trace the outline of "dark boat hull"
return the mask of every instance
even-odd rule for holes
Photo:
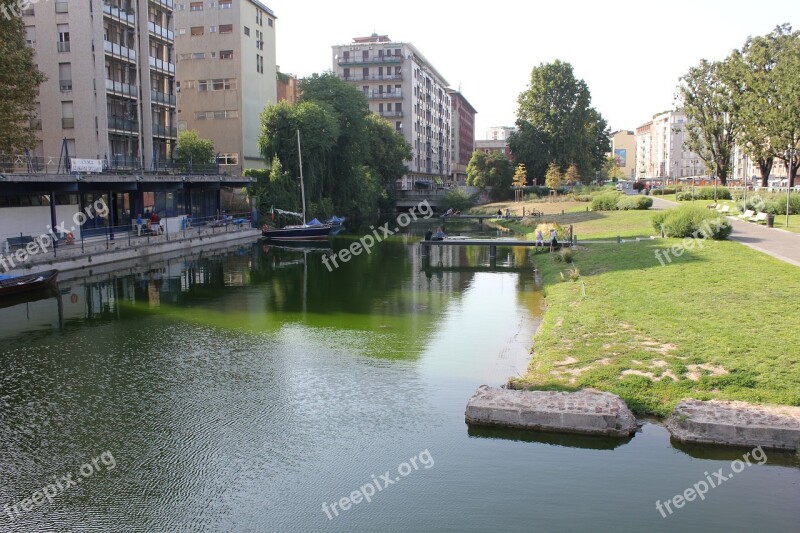
[[[15,295],[32,291],[36,291],[54,286],[58,275],[58,270],[50,270],[34,274],[19,276],[10,279],[0,280],[0,297]]]
[[[275,241],[282,241],[291,242],[296,241],[323,240],[327,239],[331,230],[331,226],[327,225],[307,227],[270,228],[262,230],[262,236],[267,239]]]

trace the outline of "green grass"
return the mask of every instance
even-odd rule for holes
[[[616,245],[589,245],[575,252],[575,265],[582,277],[576,282],[561,282],[561,275],[568,267],[544,256],[539,262],[546,293],[547,308],[541,329],[534,338],[534,354],[527,377],[516,381],[515,386],[580,388],[593,387],[619,394],[636,413],[667,415],[682,398],[741,400],[756,403],[800,405],[800,352],[796,349],[797,325],[800,321],[800,300],[789,295],[800,294],[800,276],[797,268],[731,241],[707,241],[662,267],[653,252],[678,244],[679,240],[660,240]],[[625,370],[652,374],[652,377],[622,374]],[[768,286],[753,279],[755,272]]]
[[[613,239],[618,236],[625,238],[645,237],[655,234],[652,224],[653,210],[628,211],[588,212],[584,211],[588,204],[584,204],[583,209],[563,214],[546,215],[540,219],[536,219],[530,224],[536,224],[540,222],[555,222],[563,226],[573,225],[573,231],[578,240]],[[519,233],[525,234],[531,239],[535,238],[531,235],[536,226],[524,225],[515,221],[499,221],[500,225]]]

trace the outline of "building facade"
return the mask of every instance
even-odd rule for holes
[[[38,67],[48,77],[40,88],[35,127],[39,129],[39,143],[33,150],[34,156],[48,159],[68,152],[71,157],[99,159],[112,168],[154,167],[172,159],[177,137],[176,123],[173,5],[171,0],[92,0],[87,2],[60,1],[32,4],[22,12],[28,43],[35,49]]]
[[[636,136],[633,131],[625,130],[620,130],[610,134],[611,142],[611,155],[615,160],[626,179],[635,180],[636,170],[636,159],[637,153],[636,140]]]
[[[180,0],[175,12],[178,98],[178,129],[198,130],[199,136],[213,140],[221,168],[264,168],[265,163],[258,147],[258,139],[261,129],[261,113],[266,105],[277,103],[275,15],[267,6],[257,0],[232,0],[200,1]]]
[[[495,127],[488,127],[486,134],[486,140],[508,140],[511,134],[516,131],[516,127],[500,126]]]
[[[704,164],[697,154],[687,149],[684,144],[686,124],[686,115],[680,110],[658,113],[652,119],[636,129],[636,179],[656,179],[664,183],[675,183],[679,180],[706,174]]]
[[[513,159],[510,148],[506,140],[475,140],[475,149],[487,153],[502,153],[509,161],[513,162]]]
[[[451,101],[452,133],[452,142],[451,149],[452,163],[451,167],[452,171],[451,185],[462,186],[466,185],[467,174],[466,169],[475,147],[475,116],[477,112],[474,108],[459,91],[448,89]]]
[[[299,96],[299,80],[293,75],[281,72],[279,68],[277,70],[277,102],[285,101],[290,105],[297,103]]]
[[[394,42],[387,36],[374,34],[368,37],[355,38],[350,44],[332,46],[333,70],[337,76],[363,91],[368,100],[370,110],[385,118],[402,134],[412,147],[412,159],[406,163],[409,171],[397,184],[403,189],[442,186],[451,175],[452,120],[451,99],[447,91],[448,83],[412,43]]]

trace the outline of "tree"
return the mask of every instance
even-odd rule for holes
[[[515,173],[513,177],[513,186],[520,188],[527,186],[527,174],[524,163],[521,163],[516,166]]]
[[[574,184],[580,181],[580,175],[577,167],[574,163],[570,164],[564,176],[565,179],[568,184]]]
[[[549,188],[554,190],[560,188],[563,182],[564,177],[559,167],[556,162],[551,162],[548,167],[545,178],[545,185]]]
[[[625,175],[619,166],[616,160],[613,156],[607,156],[600,170],[600,179],[604,181],[611,181],[625,179]]]
[[[719,62],[709,62],[703,58],[698,66],[690,68],[689,72],[682,77],[678,90],[678,100],[687,118],[686,133],[684,144],[689,150],[697,154],[704,162],[708,173],[716,176],[724,186],[731,169],[731,161],[735,144],[739,118],[733,96],[735,90],[731,80],[734,72],[729,63]]]
[[[557,60],[553,63],[540,65],[532,70],[530,86],[518,97],[517,130],[508,141],[516,160],[525,164],[528,171],[536,183],[542,183],[550,163],[555,162],[561,170],[574,162],[581,176],[590,176],[599,169],[610,147],[608,124],[600,113],[591,106],[591,96],[586,82],[575,77],[572,66],[568,63]]]
[[[483,188],[492,188],[491,195],[493,199],[503,199],[509,195],[514,174],[514,170],[507,158],[502,153],[494,152],[488,154],[479,150],[475,150],[467,167],[467,185]]]
[[[36,142],[36,137],[30,122],[35,118],[35,102],[38,98],[39,86],[46,78],[36,67],[33,49],[26,44],[25,30],[19,8],[19,2],[11,0],[0,0],[0,57],[0,105],[0,153],[11,154],[20,154],[27,148],[32,148]]]
[[[176,153],[176,159],[179,164],[189,170],[207,168],[212,164],[214,156],[214,146],[212,140],[201,138],[196,130],[186,130],[179,132]]]
[[[734,82],[733,100],[739,112],[740,126],[737,132],[737,141],[759,168],[761,175],[761,185],[766,186],[775,159],[781,159],[788,164],[786,150],[788,146],[796,146],[800,138],[800,93],[798,75],[800,67],[800,34],[793,32],[790,25],[785,24],[777,27],[769,35],[748,38],[742,49],[734,51],[729,58]],[[790,185],[794,184],[799,163],[794,157],[790,175]]]

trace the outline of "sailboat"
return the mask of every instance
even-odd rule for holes
[[[269,240],[278,241],[296,241],[323,240],[328,238],[332,228],[331,224],[322,224],[316,219],[306,223],[306,209],[301,148],[300,139],[300,131],[297,129],[297,137],[300,173],[300,183],[302,206],[302,213],[295,213],[278,209],[274,210],[279,213],[298,217],[303,221],[302,225],[288,225],[281,228],[273,228],[265,224],[262,228],[262,236]]]

